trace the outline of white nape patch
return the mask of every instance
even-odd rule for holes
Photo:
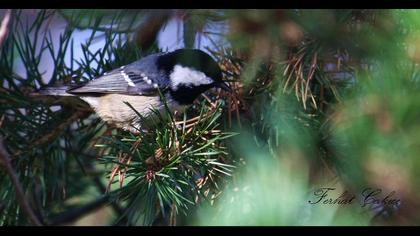
[[[190,85],[196,86],[209,84],[213,82],[213,80],[205,75],[205,74],[192,68],[180,66],[181,65],[176,65],[173,71],[170,75],[171,86],[172,90],[177,90],[180,85],[186,85],[192,86]]]
[[[155,88],[158,88],[158,84],[154,83],[156,84],[153,84],[154,89]]]
[[[129,77],[124,71],[121,71],[121,75],[123,76],[125,80],[128,84],[129,86],[134,87],[135,87],[135,85]]]

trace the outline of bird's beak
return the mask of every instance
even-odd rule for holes
[[[216,86],[217,87],[222,89],[223,90],[231,93],[232,91],[232,90],[227,83],[222,81],[222,82],[217,83]]]

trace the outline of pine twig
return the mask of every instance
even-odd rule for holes
[[[107,190],[106,186],[102,183],[101,179],[96,175],[88,175],[94,183],[98,190],[101,194],[105,194]],[[122,215],[124,210],[122,208],[116,201],[109,201],[109,204],[118,215]],[[92,173],[96,171],[94,165],[90,162],[85,162],[87,163],[83,163],[86,170],[87,171]],[[92,158],[96,160],[97,156],[88,154],[86,153],[82,153],[82,155],[88,158]],[[75,150],[69,149],[64,149],[69,152],[76,153]],[[121,221],[127,221],[128,223],[128,219],[124,216]],[[54,220],[55,223],[58,220]],[[66,213],[61,213],[63,214],[62,216]]]
[[[80,217],[90,213],[96,210],[109,202],[109,195],[104,195],[99,198],[83,206],[74,208],[55,217],[53,218],[55,219],[50,222],[50,225],[60,225],[74,221],[80,218]]]
[[[49,133],[45,134],[41,137],[39,137],[26,149],[30,150],[35,147],[49,142],[58,136],[65,131],[65,129],[69,126],[74,122],[85,117],[85,116],[90,114],[86,111],[79,110],[74,113]],[[13,158],[15,158],[25,152],[21,150],[18,150],[13,156]]]
[[[20,183],[15,171],[12,166],[11,161],[11,159],[9,153],[7,152],[3,142],[3,139],[0,135],[0,162],[4,167],[11,180],[16,192],[17,199],[21,207],[33,225],[38,226],[42,226],[42,224],[35,214],[32,208],[31,208],[27,198],[25,196],[21,183]]]
[[[68,118],[59,125],[54,129],[50,132],[46,134],[33,143],[32,147],[46,143],[52,140],[63,132],[64,132],[64,130],[74,122],[79,119],[86,115],[87,115],[87,113],[82,111],[78,111],[74,113]]]

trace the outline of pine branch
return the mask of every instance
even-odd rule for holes
[[[93,175],[87,174],[92,181],[95,185],[98,191],[102,194],[106,193],[106,187],[98,175]],[[85,175],[87,172],[91,173],[95,173],[96,171],[95,164],[94,166],[92,162],[86,161],[88,162],[82,162],[81,164],[83,165],[82,170]],[[110,201],[109,203],[112,208],[117,215],[122,215],[124,211],[122,207],[116,202],[114,201]],[[84,159],[96,159],[97,157],[96,155],[92,155],[87,153],[80,153],[75,150],[71,149],[63,149],[67,152],[82,155],[80,156],[87,157]],[[122,217],[120,224],[122,222],[128,222],[128,220],[126,217]]]
[[[106,187],[102,182],[98,176],[94,176],[93,175],[92,180],[98,189],[101,193],[105,193],[106,191]],[[122,215],[124,211],[120,205],[117,202],[113,201],[109,203],[111,204],[111,206],[115,212],[119,215]],[[90,172],[94,172],[95,170],[95,166],[90,162],[88,162],[86,167]],[[125,217],[123,217],[120,222],[127,221],[129,220]],[[96,159],[96,156],[95,157]]]
[[[26,149],[30,150],[40,145],[42,145],[51,141],[52,141],[61,134],[74,122],[87,116],[90,113],[83,111],[76,111],[76,112],[66,119],[61,123],[49,132],[45,134],[44,133],[42,137],[37,137],[35,141]],[[25,152],[22,150],[20,150],[14,154],[13,157],[16,157],[20,155]]]
[[[109,202],[109,195],[103,195],[103,196],[83,206],[72,209],[57,216],[56,215],[52,221],[51,219],[50,225],[63,225],[63,224],[72,222],[100,208]]]
[[[166,23],[170,18],[172,14],[171,10],[165,10],[161,11],[158,11],[148,15],[144,23],[137,29],[136,36],[135,40],[138,46],[143,49],[147,49],[151,47],[156,40],[158,34],[160,30]]]
[[[50,141],[54,139],[59,135],[69,126],[74,122],[79,119],[80,119],[86,115],[86,113],[81,111],[78,111],[74,113],[69,117],[65,120],[63,120],[63,122],[50,132],[46,134],[35,142],[34,142],[33,146],[36,146]]]
[[[25,192],[24,194],[23,188],[15,171],[13,167],[12,168],[11,159],[9,153],[7,152],[3,142],[3,137],[0,137],[0,162],[4,167],[10,178],[14,187],[15,187],[16,195],[20,205],[27,216],[34,226],[42,226],[42,224],[35,214],[33,210],[30,206],[28,199],[25,196]]]

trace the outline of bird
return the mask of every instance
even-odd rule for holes
[[[149,118],[154,114],[153,108],[162,114],[166,108],[162,96],[171,112],[177,111],[181,112],[191,105],[198,96],[212,88],[220,88],[231,93],[232,91],[228,84],[223,81],[223,74],[218,64],[210,55],[199,49],[180,49],[170,52],[163,52],[151,54],[131,63],[104,73],[100,76],[82,84],[51,86],[40,89],[38,93],[42,95],[65,96],[75,96],[87,103],[102,120],[119,128],[135,133],[143,128],[142,120],[138,114],[145,118]],[[128,102],[132,108],[127,105]]]

